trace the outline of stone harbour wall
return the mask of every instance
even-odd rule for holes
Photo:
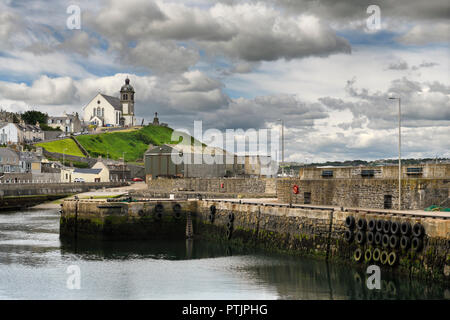
[[[280,203],[306,204],[371,208],[384,208],[385,204],[385,196],[390,196],[391,200],[392,208],[398,208],[398,180],[394,179],[372,179],[329,179],[317,180],[285,179],[277,181],[277,197]],[[431,205],[439,205],[449,198],[450,179],[408,179],[402,181],[402,209],[423,209]],[[293,185],[299,186],[299,191],[297,195],[293,191]]]
[[[162,191],[166,192],[189,191],[223,193],[234,193],[257,194],[276,194],[276,182],[274,178],[190,178],[176,179],[158,178],[156,179],[147,179],[147,183],[149,191]]]

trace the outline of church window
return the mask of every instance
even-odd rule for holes
[[[97,115],[100,116],[101,116],[101,110],[99,106],[97,109]]]
[[[96,114],[96,108],[94,108],[93,111],[93,115],[95,118]]]
[[[123,100],[127,100],[128,99],[128,95],[126,94],[123,95]]]
[[[134,98],[134,94],[131,94],[131,99],[133,102]]]
[[[104,108],[102,108],[102,115],[104,118]]]

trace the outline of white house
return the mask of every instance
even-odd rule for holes
[[[13,123],[0,123],[0,144],[17,144],[19,135],[17,126]]]
[[[86,123],[98,126],[135,126],[134,105],[134,88],[129,83],[129,79],[127,78],[124,85],[121,87],[120,94],[120,98],[114,97],[99,93],[83,108],[84,116],[83,114],[83,119]]]

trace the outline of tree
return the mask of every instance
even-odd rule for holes
[[[23,113],[21,117],[25,122],[27,124],[34,125],[38,122],[41,124],[46,124],[47,122],[48,115],[39,111],[33,110],[29,111],[27,111]]]

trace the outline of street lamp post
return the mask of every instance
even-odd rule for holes
[[[394,100],[398,100],[398,132],[399,136],[398,143],[398,169],[399,173],[398,175],[399,185],[399,189],[398,194],[399,192],[399,198],[398,209],[401,210],[401,173],[402,175],[401,168],[401,98],[399,97],[391,97],[388,99]]]
[[[123,152],[123,172],[122,177],[124,182],[125,180],[124,170],[125,168],[125,160],[124,156],[126,152]]]
[[[67,149],[68,148],[64,148],[63,151],[63,166],[65,166],[65,152]]]
[[[284,166],[283,168],[284,160],[284,121],[281,119],[279,119],[277,120],[281,122],[282,129],[281,127],[282,135],[282,162],[281,160],[282,168],[282,176],[284,176]]]

